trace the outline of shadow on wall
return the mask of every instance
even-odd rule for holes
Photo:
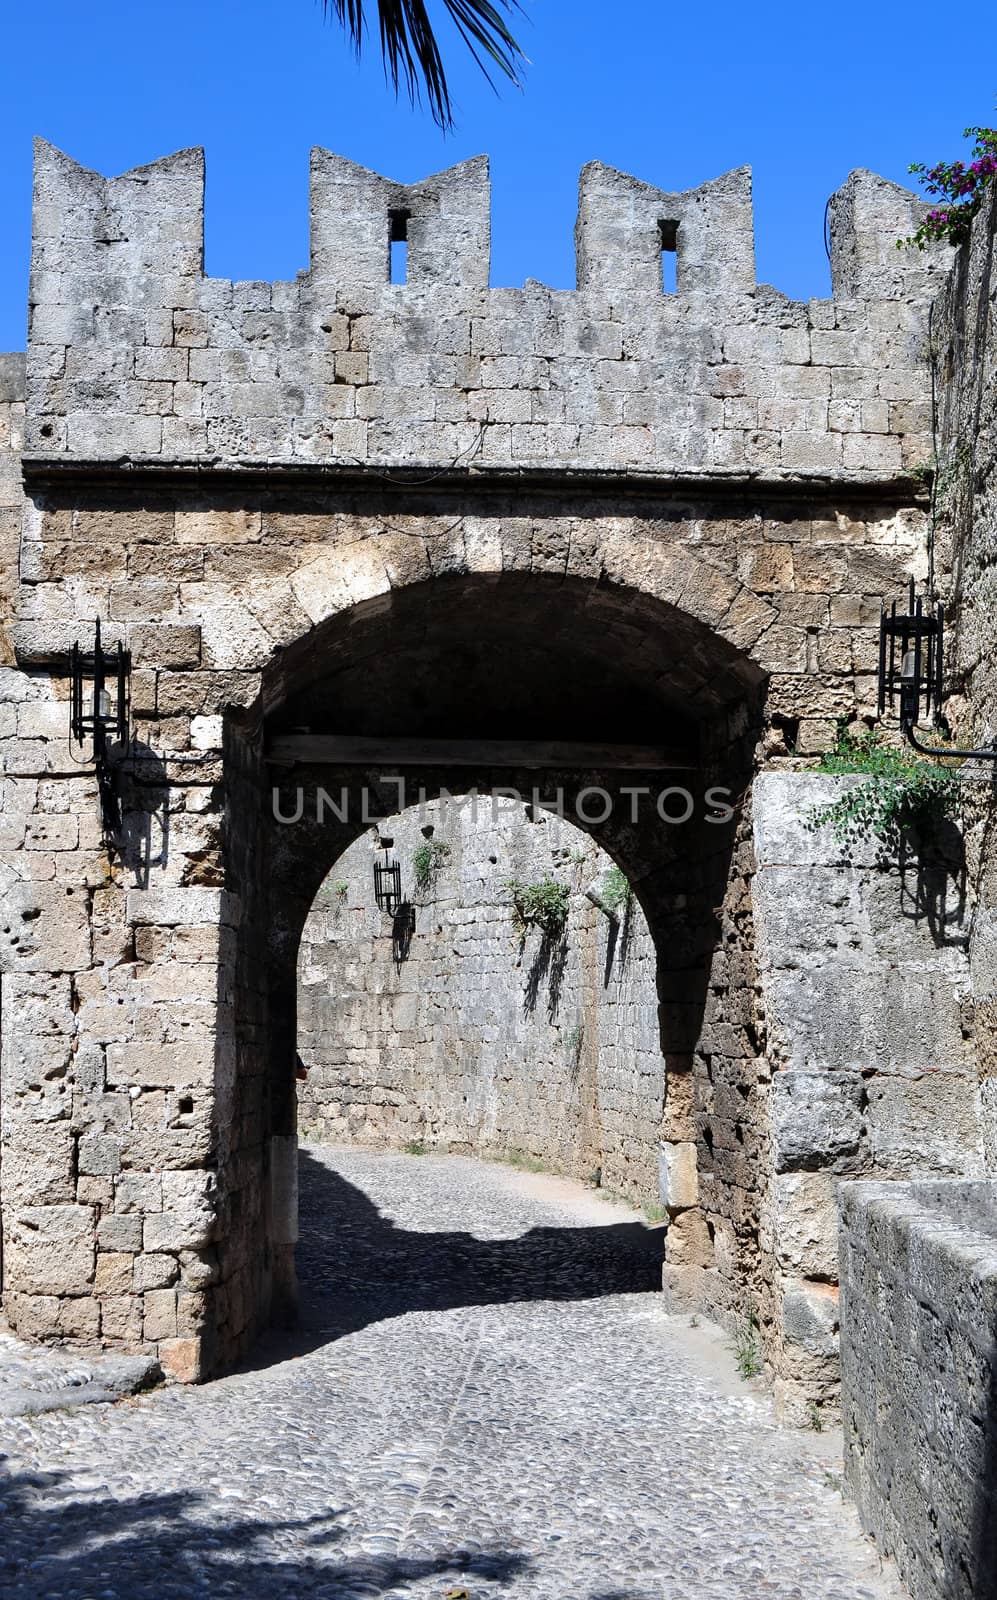
[[[114,1499],[75,1489],[68,1473],[11,1474],[0,1457],[0,1490],[3,1496],[3,1537],[0,1570],[5,1600],[36,1600],[41,1593],[71,1596],[121,1594],[132,1600],[192,1600],[193,1596],[223,1593],[250,1596],[255,1600],[284,1600],[296,1594],[333,1596],[357,1590],[374,1597],[423,1578],[470,1577],[507,1583],[530,1566],[529,1558],[502,1550],[448,1551],[416,1559],[390,1554],[337,1559],[331,1549],[345,1537],[337,1511],[297,1521],[218,1516],[218,1496],[189,1491]],[[290,1540],[315,1552],[286,1559]]]
[[[530,1017],[535,1013],[544,979],[547,978],[547,998],[546,1013],[548,1022],[552,1024],[557,1020],[568,957],[568,941],[566,935],[551,936],[544,933],[535,952],[524,984],[522,1008],[524,1016]],[[519,947],[522,953],[524,940]]]
[[[364,1193],[302,1151],[299,1158],[301,1242],[298,1247],[298,1272],[301,1300],[300,1327],[289,1335],[271,1332],[248,1365],[265,1366],[287,1354],[289,1342],[297,1354],[360,1330],[371,1323],[417,1311],[543,1300],[568,1301],[661,1289],[664,1229],[639,1222],[581,1228],[540,1228],[514,1239],[481,1240],[468,1233],[422,1233],[395,1227]]]
[[[936,947],[966,947],[968,943],[966,917],[968,876],[964,838],[961,829],[947,818],[934,823],[929,833],[922,839],[913,841],[906,835],[902,836],[899,859],[901,886],[901,916],[916,922],[925,922]]]

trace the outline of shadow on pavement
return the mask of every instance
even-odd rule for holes
[[[143,1494],[124,1501],[73,1490],[69,1474],[10,1474],[0,1456],[0,1588],[5,1600],[81,1600],[85,1597],[112,1597],[116,1600],[192,1600],[198,1596],[233,1596],[240,1600],[283,1600],[305,1594],[335,1600],[377,1596],[422,1578],[477,1579],[505,1583],[530,1565],[528,1557],[503,1551],[447,1552],[424,1558],[374,1556],[348,1561],[329,1556],[330,1548],[342,1539],[335,1510],[320,1518],[269,1521],[242,1517],[219,1520],[217,1499],[208,1504],[196,1492]],[[314,1557],[296,1552],[290,1560],[280,1559],[280,1547],[290,1539],[314,1547]]]
[[[415,1311],[534,1301],[571,1301],[660,1290],[664,1229],[639,1222],[572,1228],[535,1228],[519,1238],[482,1241],[468,1232],[419,1232],[398,1227],[382,1214],[365,1193],[302,1151],[299,1160],[300,1185],[298,1271],[301,1298],[299,1326],[287,1332],[272,1331],[263,1339],[241,1370],[260,1368],[291,1354],[299,1354],[380,1321]]]

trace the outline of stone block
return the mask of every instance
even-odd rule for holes
[[[180,1272],[178,1260],[174,1255],[145,1253],[134,1258],[134,1276],[133,1285],[136,1292],[142,1292],[170,1287],[176,1282]]]
[[[201,655],[201,631],[198,625],[156,625],[138,625],[131,630],[130,645],[135,666],[162,669],[193,669],[199,667]]]
[[[98,1206],[103,1210],[110,1210],[113,1203],[113,1185],[110,1179],[84,1176],[77,1179],[76,1188],[76,1198],[78,1203]]]
[[[204,1330],[208,1322],[210,1309],[210,1296],[204,1292],[181,1289],[177,1296],[177,1334],[182,1337],[198,1337]]]
[[[90,966],[91,950],[89,911],[86,893],[80,889],[49,882],[16,882],[0,896],[0,946],[8,970],[27,972],[71,972],[84,970]]]
[[[834,1285],[809,1283],[791,1279],[784,1284],[782,1294],[781,1325],[783,1338],[802,1347],[810,1353],[832,1361],[838,1356],[838,1291]]]
[[[176,514],[176,538],[179,543],[205,545],[253,542],[259,539],[262,525],[260,512],[249,510],[178,510]]]
[[[169,1289],[149,1290],[143,1296],[143,1336],[146,1341],[153,1342],[162,1339],[174,1339],[177,1335],[177,1324],[176,1311],[177,1299],[176,1290]]]
[[[213,1213],[207,1211],[182,1213],[167,1212],[148,1215],[144,1218],[143,1235],[144,1249],[149,1252],[160,1253],[177,1253],[184,1250],[200,1249],[214,1239],[217,1219]]]
[[[92,1343],[100,1336],[101,1312],[99,1301],[88,1295],[61,1299],[58,1317],[61,1338]]]
[[[13,1331],[24,1339],[42,1341],[50,1340],[61,1337],[60,1312],[64,1302],[56,1296],[17,1292],[13,1287],[5,1291],[4,1306],[7,1319]]]
[[[102,1338],[113,1343],[132,1345],[140,1343],[143,1337],[142,1300],[133,1293],[104,1297],[100,1303]]]
[[[215,1059],[214,1041],[209,1037],[190,1039],[176,1044],[156,1044],[151,1042],[113,1043],[107,1047],[108,1086],[135,1086],[147,1088],[173,1088],[204,1087],[213,1083]]]
[[[202,1338],[197,1337],[165,1338],[159,1342],[157,1355],[165,1374],[182,1383],[198,1383],[207,1375]]]
[[[130,891],[127,896],[127,918],[134,926],[182,927],[191,928],[201,924],[219,927],[239,925],[240,911],[238,898],[227,891],[215,888],[191,887],[187,888],[154,888]]]
[[[932,1172],[954,1176],[982,1171],[982,1150],[975,1081],[967,1075],[936,1070],[915,1076],[881,1077],[871,1081],[867,1087],[869,1140],[875,1165],[891,1174],[919,1176]]]
[[[196,1251],[181,1250],[180,1257],[181,1279],[184,1287],[190,1289],[203,1289],[217,1283],[219,1275],[219,1265],[216,1252],[209,1248]]]
[[[671,1211],[697,1206],[699,1197],[696,1145],[692,1141],[676,1143],[662,1142],[659,1148],[659,1191],[661,1203]]]
[[[21,1207],[13,1211],[8,1222],[4,1266],[6,1283],[13,1289],[28,1289],[42,1295],[66,1295],[89,1294],[93,1282],[95,1247],[94,1213],[91,1207],[68,1204]]]
[[[838,1243],[835,1186],[832,1176],[824,1171],[776,1174],[772,1183],[772,1200],[774,1247],[778,1262],[783,1271],[799,1276],[836,1282],[838,1273]]]
[[[680,1212],[668,1224],[665,1242],[666,1261],[669,1266],[709,1268],[715,1264],[713,1243],[706,1220],[698,1210]]]
[[[124,1215],[117,1213],[105,1213],[97,1224],[96,1235],[97,1242],[101,1249],[113,1252],[124,1251],[135,1253],[142,1250],[142,1219],[140,1215]]]
[[[67,1120],[30,1123],[19,1117],[12,1122],[11,1109],[8,1105],[2,1143],[3,1191],[6,1206],[29,1206],[74,1201],[75,1192],[72,1131]]]
[[[131,1293],[133,1286],[133,1271],[135,1258],[128,1252],[98,1252],[94,1277],[94,1293],[100,1296],[113,1296]]]
[[[865,1133],[863,1111],[864,1087],[861,1075],[856,1072],[810,1073],[790,1069],[773,1075],[770,1116],[775,1170],[780,1171],[830,1164],[856,1154]]]
[[[123,1172],[116,1177],[114,1188],[116,1212],[123,1214],[162,1211],[162,1181],[159,1173]]]
[[[662,1268],[662,1296],[664,1309],[671,1314],[695,1313],[703,1310],[706,1298],[706,1272],[699,1266],[667,1264]]]
[[[79,1141],[78,1150],[78,1169],[81,1174],[101,1176],[112,1176],[121,1169],[120,1141],[109,1134],[91,1133],[82,1136]]]

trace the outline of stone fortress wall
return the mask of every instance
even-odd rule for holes
[[[604,892],[613,863],[585,833],[549,814],[488,796],[427,804],[380,823],[403,870],[403,892],[416,911],[416,931],[402,960],[396,958],[390,916],[377,911],[371,886],[376,834],[364,835],[338,860],[305,925],[299,958],[299,1050],[310,1075],[297,1089],[301,1136],[401,1147],[413,1141],[464,1152],[482,1151],[528,1158],[620,1193],[642,1205],[659,1203],[659,1141],[667,1135],[653,944],[639,904],[633,898],[609,916],[585,894]],[[513,925],[508,879],[534,884],[549,875],[572,890],[564,939],[547,939],[535,928],[521,941]],[[424,890],[414,881],[413,854],[427,840],[447,848]],[[690,1157],[690,1148],[672,1154],[672,1166]],[[677,1190],[662,1197],[677,1205]]]
[[[311,154],[311,270],[286,283],[233,283],[203,276],[203,155],[191,149],[108,181],[42,143],[36,168],[27,451],[32,456],[165,462],[372,465],[455,464],[511,470],[671,473],[684,478],[742,475],[884,481],[929,459],[929,420],[923,378],[923,299],[945,263],[895,252],[896,235],[910,227],[918,204],[909,194],[867,173],[855,173],[832,201],[834,299],[800,303],[755,282],[750,170],[741,168],[686,194],[668,194],[595,162],[581,172],[576,239],[578,289],[489,289],[489,166],[479,157],[410,187],[395,184],[322,149]],[[391,219],[403,219],[408,236],[406,284],[388,283]],[[678,292],[662,293],[662,243],[675,242]]]
[[[837,720],[871,705],[879,602],[923,570],[927,499],[917,470],[931,455],[926,306],[950,259],[895,250],[922,213],[916,198],[868,173],[853,174],[831,204],[833,297],[802,305],[753,280],[748,175],[742,171],[676,196],[595,164],[581,174],[577,290],[487,288],[487,173],[478,162],[404,188],[319,151],[313,158],[311,270],[289,285],[234,284],[202,275],[202,158],[189,151],[108,181],[42,144],[37,165],[19,574],[9,633],[16,721],[3,736],[5,799],[17,823],[2,848],[4,1293],[7,1313],[22,1332],[155,1347],[172,1372],[195,1379],[242,1352],[293,1277],[293,988],[299,926],[331,862],[317,839],[294,845],[267,825],[268,741],[288,705],[324,673],[339,687],[362,669],[380,693],[352,685],[352,706],[392,706],[376,674],[394,649],[408,674],[453,594],[479,629],[519,618],[504,669],[536,673],[536,640],[560,649],[566,697],[614,684],[614,715],[642,693],[651,731],[687,723],[708,771],[740,775],[744,799],[733,841],[670,843],[625,827],[611,843],[635,880],[654,943],[671,1143],[696,1149],[702,1264],[669,1259],[671,1292],[699,1296],[729,1320],[757,1314],[774,1367],[830,1397],[834,1329],[819,1325],[821,1367],[792,1354],[786,1282],[803,1277],[834,1298],[825,1229],[819,1270],[786,1254],[808,1218],[812,1190],[773,1209],[773,1081],[785,1063],[768,1048],[798,998],[791,975],[767,987],[757,956],[749,755],[772,766],[827,745]],[[134,724],[170,795],[128,794],[124,854],[111,864],[101,843],[94,776],[66,747],[67,650],[96,617],[131,649]],[[806,1121],[794,1170],[833,1172],[842,1152]],[[389,283],[389,237],[406,217],[407,284]],[[661,249],[677,247],[678,293],[661,291]],[[917,1014],[924,998],[912,985],[898,1001]],[[898,1072],[894,1114],[903,1120],[906,1076]],[[782,925],[784,955],[805,931]]]
[[[980,1168],[990,1182],[858,1184],[843,1191],[841,1241],[843,1406],[848,1480],[866,1528],[895,1559],[915,1600],[962,1600],[992,1587],[994,1567],[995,1403],[993,1174],[997,1168],[997,916],[997,852],[994,844],[992,763],[964,767],[962,853],[948,887],[949,939],[960,922],[968,975],[966,1030],[973,1038]],[[948,611],[947,680],[953,691],[945,707],[958,746],[991,747],[997,732],[997,350],[993,321],[997,193],[991,190],[930,312],[929,353],[937,399],[937,425],[931,461],[935,472],[935,515],[929,524],[937,591]],[[934,1091],[928,1107],[933,1115],[941,1099]]]

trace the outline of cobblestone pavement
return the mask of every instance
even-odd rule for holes
[[[461,1157],[420,1157],[312,1148],[302,1159],[302,1278],[307,1317],[294,1346],[270,1346],[245,1370],[196,1390],[176,1388],[0,1424],[10,1478],[1,1483],[0,1590],[7,1600],[177,1600],[209,1594],[261,1600],[291,1597],[440,1597],[459,1589],[479,1600],[903,1600],[829,1480],[837,1470],[828,1437],[780,1430],[765,1395],[738,1380],[719,1332],[666,1315],[652,1288],[661,1233],[576,1185]]]

